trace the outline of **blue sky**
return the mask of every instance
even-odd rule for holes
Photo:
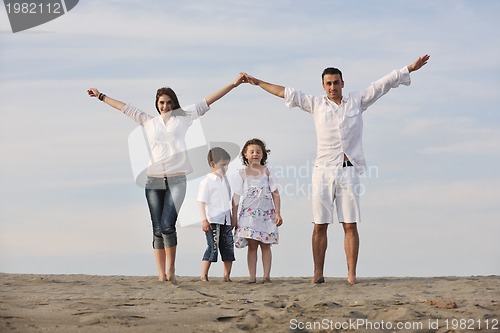
[[[500,274],[500,221],[498,165],[500,161],[500,79],[500,48],[498,40],[500,5],[497,1],[301,1],[188,1],[167,3],[159,1],[88,1],[81,1],[71,12],[46,24],[13,35],[3,6],[0,12],[0,106],[2,114],[1,130],[0,271],[18,273],[60,273],[156,275],[151,246],[151,228],[143,190],[135,185],[129,156],[128,137],[136,127],[134,122],[86,95],[86,88],[97,87],[105,93],[155,114],[154,93],[158,87],[171,86],[176,90],[182,105],[192,104],[232,81],[241,70],[257,77],[314,94],[322,94],[321,71],[331,65],[343,70],[346,92],[364,89],[369,83],[427,53],[432,56],[427,66],[412,75],[412,85],[392,90],[365,113],[364,147],[370,172],[362,179],[365,190],[362,199],[361,243],[358,276],[416,276]],[[249,85],[242,85],[212,107],[193,136],[198,136],[201,128],[207,141],[231,142],[240,146],[254,136],[265,140],[271,150],[269,164],[281,177],[284,225],[281,229],[281,243],[273,248],[273,276],[309,276],[312,272],[310,205],[308,191],[315,152],[315,136],[311,116],[297,109],[288,110],[281,100]],[[205,241],[199,225],[195,201],[197,180],[192,181],[181,213],[177,267],[178,275],[198,275]],[[341,226],[334,224],[330,228],[325,275],[346,276]],[[234,275],[247,275],[245,250],[237,250]],[[233,160],[231,172],[242,166],[238,158]],[[212,268],[213,275],[222,275],[218,264]]]

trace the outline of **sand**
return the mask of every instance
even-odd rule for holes
[[[356,286],[347,285],[342,278],[327,278],[325,284],[310,286],[310,277],[275,277],[272,283],[245,284],[246,278],[235,278],[227,284],[220,278],[212,278],[210,282],[200,282],[198,277],[178,277],[177,285],[157,281],[156,277],[71,275],[0,274],[0,332],[167,332],[240,332],[244,331],[277,332],[500,332],[500,276],[412,278],[413,277],[361,278]]]

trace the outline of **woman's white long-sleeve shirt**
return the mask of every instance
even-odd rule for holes
[[[166,124],[160,115],[154,117],[146,113],[130,104],[126,104],[121,111],[143,127],[147,141],[150,158],[147,175],[153,177],[163,177],[171,175],[184,174],[190,174],[193,170],[188,158],[185,138],[188,128],[192,125],[193,121],[206,113],[210,108],[205,99],[195,104],[182,108],[185,112],[185,116],[171,116],[169,120]]]

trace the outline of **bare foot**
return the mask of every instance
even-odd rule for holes
[[[324,277],[321,277],[317,278],[313,278],[311,282],[311,284],[315,285],[316,284],[320,284],[325,283],[325,281]]]
[[[231,277],[224,277],[224,282],[231,282],[233,281],[229,278]]]
[[[201,281],[208,282],[209,281],[208,276],[201,276]]]
[[[163,282],[167,281],[166,275],[161,276],[160,274],[158,277],[158,281]]]
[[[245,283],[250,284],[255,284],[256,282],[256,280],[249,280]]]
[[[266,278],[264,278],[263,281],[264,285],[266,283],[272,283],[271,279],[268,277]]]
[[[177,284],[177,281],[175,275],[170,275],[172,276],[167,276],[166,282],[167,281],[168,281],[175,285]]]
[[[347,280],[347,284],[352,285],[353,285],[357,284],[357,280],[354,276],[354,278],[348,278]]]

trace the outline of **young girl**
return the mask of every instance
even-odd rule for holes
[[[257,251],[259,246],[262,252],[263,274],[263,283],[271,282],[270,276],[272,257],[271,244],[277,244],[279,239],[278,228],[282,223],[280,212],[280,196],[277,188],[277,184],[266,165],[267,158],[270,151],[266,149],[264,142],[258,139],[251,139],[245,143],[241,155],[245,168],[240,170],[235,182],[233,200],[233,218],[237,224],[235,231],[235,247],[242,248],[248,245],[247,258],[250,284],[256,282]],[[239,215],[238,214],[238,207],[240,203],[240,197],[243,197]]]

